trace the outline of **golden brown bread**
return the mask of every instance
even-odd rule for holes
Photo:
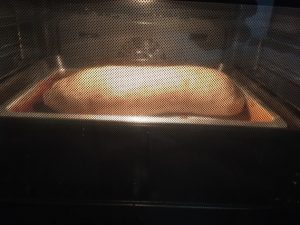
[[[153,115],[170,113],[173,114],[193,114],[211,116],[232,116],[240,113],[244,110],[245,104],[245,99],[242,93],[230,80],[225,74],[216,70],[202,67],[190,66],[165,66],[161,67],[155,66],[106,66],[104,67],[92,68],[81,71],[72,76],[64,78],[55,83],[48,91],[44,93],[43,99],[45,104],[58,112],[67,113],[102,114],[103,115]]]

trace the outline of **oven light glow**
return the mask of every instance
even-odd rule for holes
[[[58,54],[58,56],[56,56],[56,59],[58,67],[59,72],[65,72],[65,69],[61,58]]]
[[[133,116],[129,119],[128,120],[129,122],[142,123],[144,123],[149,122],[150,118],[141,116]]]
[[[155,2],[155,0],[133,0],[133,3],[135,3],[143,5],[147,5],[151,4]]]
[[[84,87],[92,93],[101,87],[108,87],[104,90],[111,95],[126,99],[130,97],[138,96],[142,94],[144,97],[154,94],[152,93],[161,94],[167,91],[180,93],[185,91],[188,88],[198,87],[198,95],[205,95],[216,90],[213,85],[206,85],[219,82],[218,78],[217,78],[210,73],[205,70],[200,70],[194,67],[187,68],[178,66],[163,67],[155,66],[149,66],[145,67],[141,66],[106,66],[108,67],[86,69],[83,73],[86,75],[78,77],[81,88]],[[195,73],[200,75],[195,77]]]

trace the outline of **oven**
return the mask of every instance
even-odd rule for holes
[[[299,152],[300,128],[299,38],[300,10],[293,2],[273,1],[170,1],[148,0],[104,1],[80,1],[17,0],[4,3],[0,10],[0,141],[2,170],[0,177],[2,221],[9,224],[69,224],[96,223],[119,224],[249,224],[257,223],[272,224],[295,223],[300,202],[299,184],[300,180]]]

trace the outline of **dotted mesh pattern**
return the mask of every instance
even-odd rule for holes
[[[103,8],[98,4],[83,4],[78,7],[70,4],[66,9],[70,12],[60,24],[63,53],[76,57],[111,60],[118,59],[127,66],[99,66],[79,71],[59,81],[43,95],[43,100],[46,106],[59,113],[109,115],[152,116],[176,117],[197,116],[222,117],[240,119],[247,119],[247,111],[246,100],[243,94],[225,74],[212,68],[219,64],[224,40],[224,24],[217,26],[211,20],[211,16],[220,16],[220,11],[209,11],[211,6],[205,7],[199,11],[193,7],[193,2],[186,5],[179,3],[159,3],[149,0],[142,1],[134,0],[123,4],[107,2],[102,4]],[[223,13],[230,17],[233,17],[224,4],[225,9]],[[208,65],[206,67],[193,67],[188,64]],[[82,9],[80,18],[74,10]],[[171,61],[173,66],[165,66]],[[74,29],[75,23],[78,30]]]
[[[55,83],[43,96],[44,103],[55,111],[62,113],[73,113],[94,114],[111,115],[152,116],[162,115],[166,116],[199,115],[222,117],[230,117],[240,115],[245,111],[245,99],[242,93],[228,78],[225,74],[214,69],[209,69],[204,67],[188,66],[104,66],[80,71]]]
[[[20,67],[47,56],[56,56],[55,68],[58,67],[59,73],[50,77],[48,69],[42,76],[39,71],[33,71],[18,88],[24,90],[28,83],[36,83],[36,87],[25,93],[10,109],[17,112],[44,112],[62,116],[66,114],[88,115],[147,116],[168,118],[206,117],[261,122],[272,121],[272,114],[236,85],[231,73],[238,67],[263,83],[281,98],[296,107],[299,105],[297,78],[297,56],[294,52],[294,42],[298,40],[296,34],[298,23],[286,25],[285,14],[297,19],[297,10],[275,10],[272,16],[272,7],[255,5],[251,6],[241,5],[193,2],[142,0],[130,0],[128,1],[73,1],[63,1],[59,3],[28,4],[24,9],[23,4],[16,4],[8,14],[8,18],[15,19],[13,23],[6,21],[5,27],[16,26],[14,40],[1,48],[1,52],[14,47],[14,62],[4,63],[5,71]],[[282,34],[291,41],[286,45],[276,33]],[[289,47],[287,51],[283,51],[279,44]],[[37,82],[47,76],[46,81]],[[8,33],[5,37],[13,36]]]

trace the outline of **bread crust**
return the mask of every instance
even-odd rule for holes
[[[160,114],[192,114],[208,116],[232,116],[241,113],[245,107],[245,98],[243,94],[226,75],[218,70],[195,66],[103,66],[83,70],[69,77],[64,78],[58,81],[48,90],[44,93],[43,98],[45,104],[54,110],[61,113],[82,114],[121,115],[141,115],[150,116]]]

